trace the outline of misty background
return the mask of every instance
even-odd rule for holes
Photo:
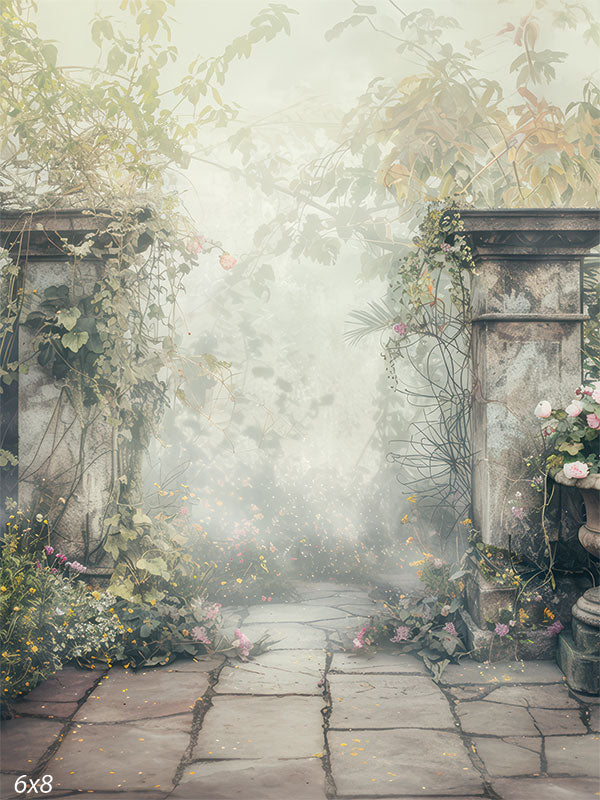
[[[198,266],[186,279],[186,294],[180,298],[180,346],[190,359],[208,353],[229,364],[225,384],[201,376],[192,380],[189,391],[203,414],[176,402],[174,396],[147,462],[147,494],[158,492],[214,535],[228,535],[236,525],[265,524],[274,538],[283,536],[295,553],[304,535],[333,533],[383,542],[400,537],[400,519],[410,508],[396,466],[387,462],[392,440],[406,436],[419,412],[391,389],[377,336],[350,346],[343,338],[350,312],[384,296],[388,277],[379,271],[365,272],[360,243],[344,243],[333,265],[284,252],[262,260],[254,238],[257,229],[294,208],[295,199],[276,188],[268,195],[242,178],[245,166],[239,152],[231,153],[228,138],[249,129],[256,159],[277,158],[278,177],[290,181],[307,165],[329,156],[343,139],[343,118],[376,76],[399,80],[420,70],[410,54],[398,54],[394,38],[362,24],[329,41],[325,33],[353,12],[355,4],[347,0],[292,0],[292,33],[255,48],[250,59],[232,63],[222,93],[227,102],[239,104],[239,117],[226,127],[205,126],[198,141],[187,147],[192,159],[188,171],[171,176],[199,235],[220,243],[238,262],[229,272],[220,267],[217,251],[200,256]],[[264,3],[260,0],[179,0],[170,12],[173,44],[179,49],[178,62],[170,67],[174,76],[197,55],[219,54],[234,37],[244,32]],[[481,71],[509,87],[512,83],[508,66],[515,55],[497,33],[523,4],[485,0],[431,1],[428,6],[457,18],[462,28],[449,33],[459,47],[474,38],[482,42]],[[40,0],[37,20],[40,36],[56,40],[60,64],[93,66],[98,52],[89,44],[89,24],[95,13],[122,18],[118,3],[105,0]],[[562,75],[570,78],[543,88],[546,99],[566,104],[592,63],[575,33],[558,30],[545,34],[547,47],[572,53]],[[400,220],[392,207],[389,216],[390,231],[400,245],[414,233],[414,221]],[[398,27],[395,3],[379,1],[376,6],[389,14],[388,31]],[[422,7],[422,2],[401,3],[407,14]]]

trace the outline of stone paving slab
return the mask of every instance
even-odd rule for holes
[[[90,670],[67,666],[32,690],[27,696],[28,701],[78,702],[106,671],[105,669],[98,669]]]
[[[114,667],[90,695],[87,701],[75,717],[75,722],[113,722],[161,717],[191,711],[196,701],[204,695],[208,686],[209,676],[204,672],[190,672],[170,673],[159,667],[151,668],[135,672],[118,667]]]
[[[542,735],[547,736],[561,734],[583,734],[587,733],[587,729],[582,720],[580,711],[576,710],[553,710],[532,708],[530,711],[533,718]],[[600,747],[598,754],[600,762]]]
[[[248,697],[216,696],[205,718],[191,760],[225,758],[270,759],[293,758],[307,758],[323,753],[323,734],[321,709],[325,703],[320,697]]]
[[[418,728],[455,729],[455,724],[446,699],[438,687],[428,677],[405,675],[401,677],[384,675],[329,675],[332,704],[330,728]]]
[[[338,796],[362,797],[371,799],[383,796],[412,794],[419,796],[482,794],[481,778],[472,765],[459,735],[451,732],[408,730],[365,731],[357,730],[351,732],[330,731],[328,735],[333,777],[336,784]]]
[[[255,623],[272,622],[294,623],[301,622],[307,623],[356,616],[353,614],[327,605],[289,604],[270,604],[258,607],[252,607],[244,621],[244,626]]]
[[[31,718],[17,717],[2,722],[2,771],[9,772],[29,773],[35,766],[61,732],[63,725],[59,721]]]
[[[268,759],[254,760],[233,760],[197,763],[185,770],[180,784],[169,797],[173,800],[233,800],[237,798],[246,800],[325,800],[325,773],[319,758],[305,758],[301,759],[273,760]]]
[[[46,771],[55,777],[55,786],[86,792],[90,790],[121,791],[156,789],[169,790],[172,786],[172,780],[189,741],[192,722],[192,713],[155,720],[146,720],[141,723],[121,723],[114,725],[77,725],[69,733],[55,755],[46,766]]]
[[[168,673],[189,672],[200,672],[207,673],[216,669],[222,665],[225,660],[225,656],[219,655],[201,655],[195,659],[179,658],[172,662],[171,666],[167,666],[160,668]]]
[[[542,685],[528,686],[520,686],[510,685],[497,687],[484,697],[486,702],[500,703],[509,705],[524,706],[551,709],[579,709],[580,705],[575,698],[571,696],[567,684],[546,686]]]
[[[20,716],[32,716],[30,715],[52,718],[68,719],[78,710],[78,703],[74,702],[57,702],[45,701],[29,702],[26,700],[21,700],[15,707],[15,712]]]
[[[326,641],[325,633],[309,626],[298,623],[260,623],[249,625],[243,624],[243,633],[254,642],[265,634],[269,634],[272,644],[268,646],[270,650],[281,649],[320,649],[325,647]]]
[[[492,734],[496,736],[538,736],[539,732],[532,717],[527,708],[497,704],[493,706],[485,701],[474,701],[465,703],[457,703],[456,712],[459,717],[462,730],[470,734]]]
[[[539,774],[541,770],[541,756],[542,741],[539,737],[510,737],[504,740],[495,738],[474,738],[473,743],[489,774],[493,777],[504,777]]]
[[[503,800],[596,800],[598,796],[598,780],[582,778],[550,778],[541,777],[529,779],[508,779],[493,782],[493,788]]]
[[[451,664],[446,667],[441,679],[442,685],[464,685],[469,684],[484,685],[488,683],[529,683],[536,684],[561,683],[565,682],[563,674],[556,664],[550,661],[501,661],[485,664],[472,661],[464,661],[460,664]]]
[[[338,652],[334,653],[329,672],[331,674],[341,673],[346,674],[368,674],[379,673],[400,674],[413,673],[425,675],[429,675],[421,659],[411,655],[396,653],[388,653],[380,651],[371,657],[360,654]]]
[[[216,691],[220,694],[304,694],[321,695],[324,689],[318,685],[325,667],[325,652],[321,650],[278,650],[264,653],[247,663],[235,663],[224,668],[220,675]]]
[[[587,776],[595,778],[598,782],[598,790],[600,790],[600,736],[593,734],[588,734],[583,736],[554,736],[545,738],[545,748],[549,774],[560,775]]]

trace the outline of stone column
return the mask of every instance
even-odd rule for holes
[[[581,257],[599,242],[599,210],[579,209],[498,209],[462,211],[461,216],[472,243],[477,266],[472,295],[474,395],[472,414],[473,522],[486,545],[523,554],[534,558],[544,550],[545,538],[540,525],[528,529],[514,524],[512,506],[523,508],[526,515],[541,504],[541,497],[525,481],[515,482],[524,472],[523,456],[540,450],[540,421],[532,414],[538,400],[544,399],[559,407],[568,400],[582,380],[581,359],[582,324],[585,318],[581,288]],[[514,590],[478,579],[468,589],[470,611],[476,625],[481,628],[512,602]],[[545,533],[555,540],[559,533],[549,525]]]
[[[100,546],[104,517],[119,481],[115,471],[113,429],[105,421],[97,406],[86,406],[72,400],[66,382],[53,380],[47,369],[40,365],[32,343],[33,333],[22,324],[29,313],[39,307],[49,286],[68,285],[69,302],[73,303],[90,292],[103,271],[103,260],[90,255],[76,259],[66,251],[66,245],[80,245],[88,234],[96,234],[108,221],[108,216],[74,211],[54,211],[34,213],[5,212],[0,217],[0,242],[20,269],[18,284],[13,291],[23,291],[23,300],[19,323],[10,338],[11,358],[20,362],[26,369],[2,396],[2,440],[16,445],[18,462],[16,475],[3,475],[2,504],[7,495],[12,497],[23,511],[43,512],[54,526],[54,545],[69,557],[94,568],[106,562],[106,555]]]

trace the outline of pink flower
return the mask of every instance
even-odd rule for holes
[[[587,422],[590,428],[596,429],[600,428],[600,417],[595,413],[591,413],[586,416]]]
[[[67,556],[61,553],[57,553],[56,555],[56,559],[60,564],[64,564],[67,560]]]
[[[44,549],[47,555],[51,555],[54,553],[54,549],[52,546],[48,545],[44,547]]]
[[[439,569],[441,569],[444,565],[444,561],[438,558],[434,558],[433,563],[434,568]]]
[[[567,463],[563,465],[563,472],[567,478],[577,479],[586,477],[589,473],[589,466],[584,462],[577,461],[573,462]]]
[[[237,259],[232,256],[228,253],[224,253],[226,254],[221,255],[219,259],[220,264],[223,269],[228,271],[232,269],[235,264],[237,263]]]
[[[66,562],[66,566],[70,567],[72,571],[79,573],[83,573],[87,572],[87,567],[81,564],[77,560],[72,562]]]
[[[403,641],[407,641],[411,638],[409,628],[405,626],[398,626],[393,637],[391,638],[390,642],[398,643]]]
[[[192,629],[191,633],[193,640],[202,643],[206,645],[211,645],[211,641],[204,626],[197,626]]]
[[[187,248],[189,252],[195,255],[201,252],[203,252],[206,241],[205,237],[201,235],[197,235],[189,240],[187,244]]]
[[[407,329],[407,327],[405,323],[401,322],[401,323],[394,324],[393,329],[398,335],[402,336],[406,333]]]
[[[242,659],[246,659],[249,654],[253,646],[250,640],[238,629],[234,629],[234,635],[237,639],[232,644],[233,646],[238,648],[239,654]]]
[[[591,395],[592,398],[595,402],[600,403],[600,386],[596,386]]]
[[[215,603],[205,610],[204,615],[208,620],[213,620],[220,614],[221,604]]]
[[[548,418],[551,414],[552,410],[552,406],[549,402],[544,400],[539,402],[536,407],[534,411],[535,416],[539,418]]]
[[[583,405],[581,401],[577,400],[573,400],[565,409],[566,413],[571,417],[575,418],[580,415],[583,409]]]
[[[457,632],[453,623],[451,622],[447,622],[444,626],[443,630],[453,636],[457,636]]]
[[[509,626],[505,624],[499,623],[497,623],[495,627],[495,632],[499,637],[503,637],[507,635],[509,632]]]
[[[363,641],[358,637],[357,637],[353,640],[353,644],[356,649],[362,648],[364,645]]]
[[[564,626],[558,618],[546,629],[546,633],[550,636],[555,636],[559,634],[563,630]]]

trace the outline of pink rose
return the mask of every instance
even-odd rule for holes
[[[563,471],[567,478],[577,479],[586,477],[589,473],[589,467],[585,462],[577,461],[564,464]]]
[[[539,402],[536,407],[534,411],[535,416],[539,418],[548,418],[551,414],[552,410],[552,406],[549,402],[544,400]]]
[[[219,259],[220,264],[223,269],[228,271],[234,267],[238,260],[226,252],[225,254],[221,255]]]
[[[406,333],[407,327],[405,323],[401,322],[402,323],[394,324],[393,329],[398,335],[402,336]]]
[[[583,409],[583,405],[582,402],[578,400],[573,400],[565,409],[566,413],[571,417],[576,417],[580,415]]]
[[[596,413],[592,413],[587,415],[586,419],[588,424],[590,428],[596,429],[600,428],[600,417]]]
[[[234,630],[235,641],[232,643],[234,647],[237,647],[239,655],[244,661],[248,656],[253,646],[251,642],[247,636],[242,633],[238,628]]]

